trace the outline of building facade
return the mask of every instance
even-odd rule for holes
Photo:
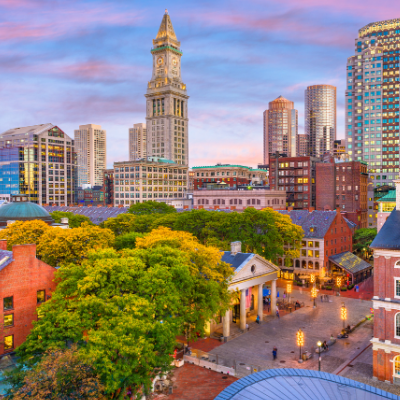
[[[373,298],[374,318],[374,333],[371,341],[373,353],[373,375],[375,379],[392,383],[400,384],[400,248],[400,180],[396,180],[396,209],[392,211],[372,243],[370,247],[374,250],[374,294]]]
[[[218,164],[214,166],[205,166],[193,167],[192,170],[194,174],[193,189],[195,190],[204,189],[215,184],[225,184],[231,188],[236,188],[241,185],[254,184],[259,185],[263,185],[267,183],[267,171],[260,169],[252,169],[254,168],[239,165],[223,164]]]
[[[147,156],[165,158],[173,161],[178,164],[188,165],[188,101],[189,97],[181,77],[181,55],[180,44],[175,34],[170,17],[166,11],[161,23],[157,36],[153,41],[153,47],[151,51],[153,58],[153,67],[152,76],[147,88],[146,99]]]
[[[331,157],[330,162],[316,163],[316,210],[334,210],[339,208],[346,218],[353,222],[360,228],[368,228],[368,192],[367,194],[368,179],[367,164],[364,162],[357,162],[353,161],[345,162],[335,159]]]
[[[358,36],[355,40],[355,54],[348,58],[347,62],[345,99],[346,103],[346,132],[347,152],[353,160],[364,161],[368,163],[369,173],[375,187],[386,185],[393,185],[393,180],[398,178],[399,172],[399,68],[400,46],[400,19],[393,19],[369,24],[359,30]]]
[[[309,139],[309,146],[308,155],[315,157],[322,157],[324,153],[332,151],[333,142],[336,138],[337,127],[336,104],[336,87],[329,85],[314,85],[307,87],[305,94],[305,134],[307,134]]]
[[[29,201],[41,204],[69,204],[74,202],[76,185],[76,155],[74,149],[74,141],[58,127],[49,123],[40,125],[10,129],[0,135],[0,195],[14,195],[23,194],[29,197]]]
[[[298,118],[298,112],[294,108],[294,103],[280,96],[269,104],[269,109],[264,111],[263,115],[264,123],[264,164],[269,164],[269,157],[271,153],[275,153],[277,152],[285,154],[290,157],[296,156],[297,152]]]
[[[309,156],[309,138],[307,134],[298,134],[297,137],[297,152],[296,156],[301,157],[305,156]]]
[[[74,130],[75,143],[75,147],[77,155],[77,163],[78,187],[85,185],[97,186],[103,184],[103,171],[106,167],[106,131],[102,129],[100,125],[88,124],[86,125],[80,125],[78,130]]]
[[[54,291],[56,286],[54,281],[56,269],[36,258],[36,244],[19,245],[13,246],[12,252],[7,250],[7,242],[1,239],[0,244],[0,261],[2,267],[0,271],[0,295],[2,307],[3,328],[0,335],[0,355],[11,353],[25,341],[33,326],[31,322],[36,321],[40,318],[40,305],[49,299]]]
[[[107,169],[103,171],[103,183],[104,201],[104,205],[114,205],[114,170],[112,169]]]
[[[147,131],[146,124],[142,123],[137,123],[139,124],[134,124],[133,128],[129,128],[129,160],[132,161],[147,157]]]
[[[242,211],[246,208],[251,207],[260,210],[268,207],[277,210],[281,210],[285,209],[286,193],[283,191],[271,190],[266,187],[258,187],[244,186],[237,189],[230,189],[226,187],[217,189],[207,189],[195,190],[193,193],[193,207],[199,209],[203,208],[208,209],[226,209]]]
[[[94,206],[103,205],[105,196],[104,195],[104,191],[103,186],[93,186],[95,187],[82,188],[78,186],[77,193],[77,204],[84,206]]]
[[[295,209],[308,209],[315,206],[316,200],[316,185],[315,181],[316,173],[315,168],[319,159],[312,157],[281,157],[279,154],[271,155],[269,171],[269,181],[271,189],[285,191],[287,196],[286,203],[287,207],[292,207]]]
[[[170,199],[185,199],[188,188],[188,167],[165,159],[155,159],[149,158],[146,160],[119,162],[114,162],[114,205],[120,205],[128,207],[132,204],[138,203],[150,200],[159,201]]]

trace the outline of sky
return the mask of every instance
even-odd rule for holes
[[[150,50],[167,7],[182,50],[182,78],[189,96],[189,166],[214,165],[218,162],[254,166],[263,161],[263,111],[268,108],[268,103],[281,95],[294,102],[299,114],[299,133],[304,133],[304,91],[308,85],[329,84],[337,87],[337,111],[338,138],[344,138],[344,100],[346,59],[354,53],[354,44],[359,29],[371,22],[400,17],[393,15],[395,0],[380,0],[378,7],[375,0],[215,0],[211,1],[191,0],[112,0],[0,0],[0,132],[17,127],[48,123],[57,125],[70,136],[81,125],[91,123],[101,125],[107,132],[107,164],[111,169],[114,161],[128,161],[128,130],[134,123],[145,122],[145,91],[151,77],[152,57]]]

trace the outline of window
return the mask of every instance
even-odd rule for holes
[[[10,327],[14,325],[14,314],[7,314],[9,315],[4,315],[4,327]]]
[[[37,304],[43,303],[45,300],[45,290],[41,290],[37,291]]]
[[[4,351],[8,351],[13,349],[14,347],[14,339],[13,335],[9,335],[4,337]]]
[[[4,298],[3,303],[3,308],[4,310],[8,310],[13,309],[13,296],[8,297]]]
[[[393,360],[394,368],[394,375],[400,377],[400,356],[396,356]]]
[[[313,247],[313,242],[312,241],[308,241],[308,247],[312,247],[311,248]]]
[[[395,317],[395,333],[396,337],[400,337],[400,313],[397,313]]]
[[[400,298],[400,279],[396,279],[395,282],[395,297]]]
[[[313,257],[313,250],[308,250],[307,255],[309,257]]]

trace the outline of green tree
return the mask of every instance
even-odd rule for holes
[[[153,374],[169,370],[176,336],[188,332],[193,339],[197,333],[203,333],[206,325],[214,316],[226,310],[230,303],[230,294],[228,290],[228,279],[232,274],[232,269],[221,261],[221,252],[217,249],[204,246],[187,232],[177,232],[161,227],[142,238],[136,237],[136,249],[128,249],[118,252],[113,249],[94,251],[80,264],[66,264],[57,271],[58,286],[51,299],[40,306],[43,318],[36,322],[28,338],[18,349],[19,359],[29,367],[40,361],[40,354],[51,348],[64,348],[66,341],[85,344],[79,347],[80,354],[93,360],[91,364],[105,387],[109,399],[122,399],[130,387],[137,393],[142,387],[148,388]]]
[[[377,228],[361,228],[356,231],[353,238],[353,250],[360,254],[365,258],[369,258],[373,252],[369,247],[377,234]]]
[[[86,216],[85,215],[75,214],[71,212],[53,211],[55,212],[50,213],[51,217],[53,218],[56,223],[61,223],[61,218],[68,218],[68,220],[70,228],[75,228],[79,227],[85,222],[89,224],[89,225],[93,225],[93,224],[90,219]]]
[[[128,233],[134,230],[136,216],[131,214],[123,213],[115,217],[109,218],[100,224],[99,226],[103,228],[109,229],[116,235],[120,235]]]
[[[133,204],[129,207],[128,213],[140,215],[151,214],[157,213],[158,214],[164,214],[177,213],[176,209],[172,206],[165,204],[167,203],[152,201],[145,201],[145,202]]]
[[[130,232],[123,235],[120,235],[116,237],[115,242],[115,247],[117,250],[126,249],[132,249],[136,247],[136,240],[138,237],[142,237],[145,235],[142,233],[134,232]]]

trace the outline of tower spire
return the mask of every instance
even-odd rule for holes
[[[180,44],[177,39],[169,14],[166,8],[156,37],[153,41],[154,46],[158,46],[167,44],[171,44],[175,46],[179,47]]]

